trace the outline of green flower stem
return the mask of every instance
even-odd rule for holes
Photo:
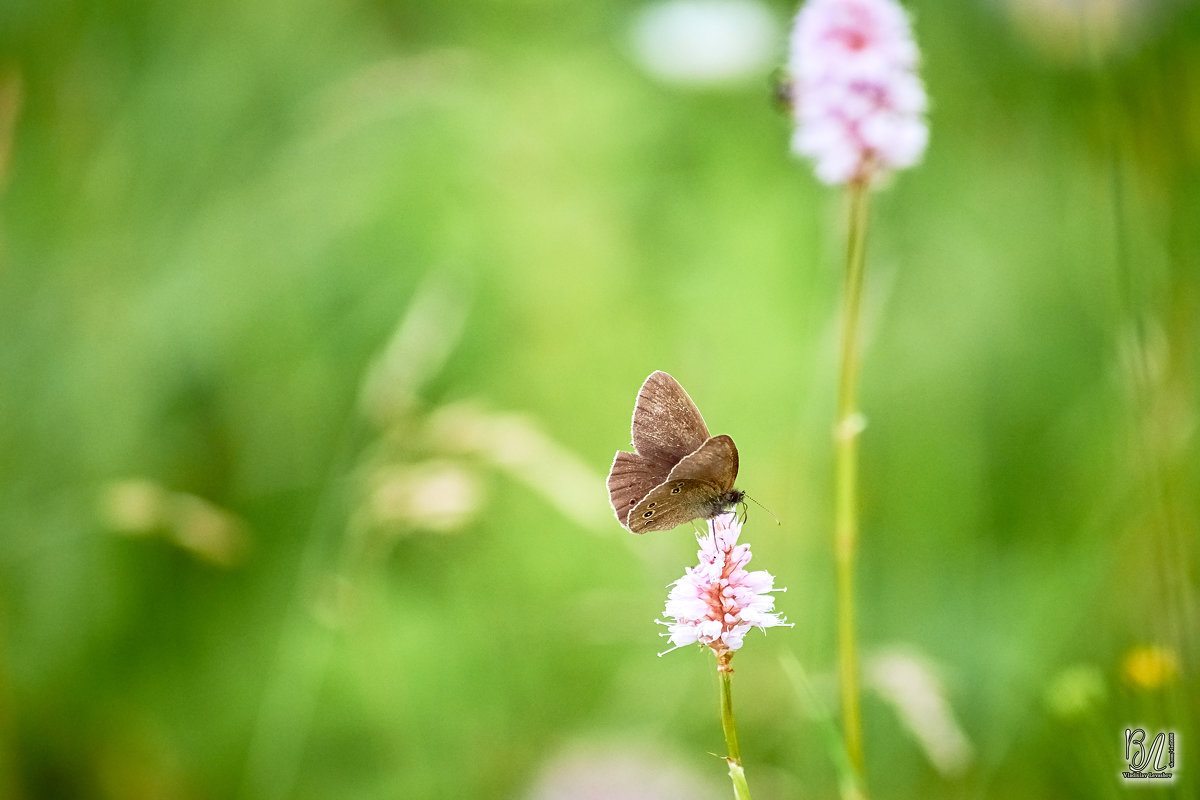
[[[730,663],[733,653],[728,650],[718,656],[718,673],[720,681],[720,701],[722,726],[726,741],[728,754],[726,758],[733,787],[735,800],[750,800],[750,794],[741,761],[732,704],[731,683],[732,670]]]
[[[836,569],[839,670],[843,727],[847,753],[860,781],[864,776],[864,765],[859,698],[855,627],[854,569],[858,535],[857,485],[858,481],[857,445],[863,424],[857,405],[857,386],[860,366],[858,340],[859,316],[863,290],[865,242],[867,229],[868,187],[863,180],[850,185],[850,217],[847,266],[845,278],[835,438],[835,511],[834,548]]]

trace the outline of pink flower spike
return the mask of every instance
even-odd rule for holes
[[[859,181],[874,181],[895,170],[912,166],[921,160],[928,141],[928,125],[923,117],[927,103],[924,88],[916,73],[919,56],[907,15],[895,0],[808,0],[798,13],[791,38],[788,68],[791,79],[790,95],[796,127],[791,150],[814,161],[817,177],[826,184],[836,185]]]
[[[708,533],[699,535],[698,566],[685,569],[685,575],[671,586],[664,613],[668,620],[657,620],[667,628],[672,647],[660,655],[693,643],[711,647],[718,658],[742,647],[744,635],[753,627],[791,626],[778,614],[774,613],[774,578],[765,571],[748,572],[743,568],[751,561],[750,545],[738,543],[742,525],[736,514],[728,513],[709,520]]]

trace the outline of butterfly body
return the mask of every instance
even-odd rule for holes
[[[732,438],[726,435],[710,436],[699,410],[676,380],[665,372],[657,371],[648,377],[637,395],[631,428],[634,452],[617,451],[607,482],[611,503],[619,522],[635,533],[669,529],[698,518],[713,518],[744,499],[744,494],[734,487],[738,469],[738,452]]]

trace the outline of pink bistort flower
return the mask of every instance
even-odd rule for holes
[[[792,141],[793,152],[813,159],[818,178],[828,184],[869,181],[895,170],[915,165],[923,155],[928,139],[928,127],[923,117],[927,97],[916,71],[919,56],[907,15],[895,0],[808,0],[798,13],[791,38],[788,66],[792,112],[797,126]]]
[[[673,584],[665,606],[666,621],[658,621],[668,627],[672,650],[694,643],[711,647],[719,657],[741,648],[744,635],[753,627],[764,628],[788,624],[781,616],[773,612],[774,578],[765,571],[746,572],[745,567],[751,559],[750,545],[737,543],[743,525],[734,513],[728,513],[709,520],[709,532],[699,536],[699,566],[687,569],[683,577]]]

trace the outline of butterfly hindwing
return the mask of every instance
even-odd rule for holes
[[[632,532],[640,534],[651,531],[668,530],[707,514],[708,503],[715,494],[712,485],[696,480],[675,480],[666,482],[656,487],[629,512],[627,526]]]
[[[664,480],[665,474],[669,469],[638,454],[618,450],[614,459],[607,481],[611,504],[619,522],[626,526],[630,510]]]

